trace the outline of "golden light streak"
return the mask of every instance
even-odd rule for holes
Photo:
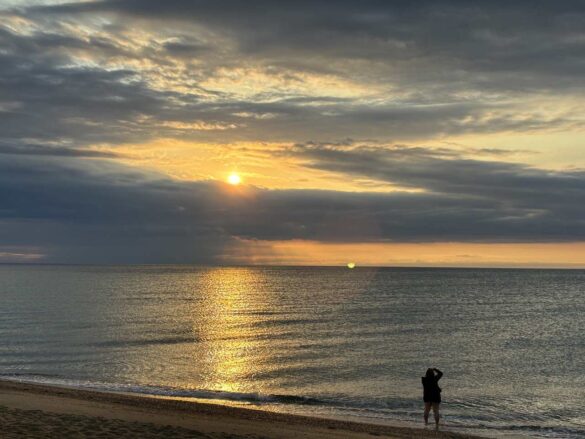
[[[203,354],[198,360],[198,366],[202,371],[208,386],[213,390],[234,392],[265,391],[260,387],[252,389],[247,387],[245,376],[257,373],[256,367],[267,361],[270,350],[266,340],[261,337],[253,337],[258,335],[258,329],[254,327],[256,320],[248,311],[253,310],[270,309],[270,298],[258,294],[258,283],[264,282],[262,273],[244,268],[213,268],[206,273],[204,283],[210,292],[201,305],[204,311],[193,320],[193,329],[197,337],[201,339],[200,347]]]
[[[224,253],[224,260],[229,263],[263,265],[308,265],[343,266],[348,265],[344,256],[350,254],[358,260],[361,266],[373,266],[490,267],[585,268],[585,242],[565,243],[462,243],[455,242],[441,243],[325,243],[314,241],[295,240],[285,241],[263,241],[239,240],[238,244]]]

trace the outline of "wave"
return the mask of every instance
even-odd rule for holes
[[[71,388],[174,398],[190,398],[198,400],[219,401],[226,403],[247,404],[261,407],[273,405],[288,406],[294,411],[293,406],[308,408],[300,413],[310,414],[315,408],[324,408],[326,415],[360,418],[375,422],[394,421],[411,422],[420,414],[418,404],[410,400],[394,400],[392,403],[372,400],[349,400],[342,397],[335,399],[296,395],[278,394],[264,394],[252,392],[241,392],[219,391],[204,389],[183,389],[161,386],[109,383],[81,380],[68,379],[53,375],[43,374],[12,373],[8,374],[0,374],[0,379],[24,383],[53,385]],[[447,417],[447,429],[479,433],[483,432],[490,436],[505,432],[514,432],[531,437],[558,438],[576,438],[585,436],[585,426],[576,423],[561,425],[543,425],[527,422],[522,424],[504,423],[495,419],[491,422],[474,416],[467,416],[461,414]],[[312,406],[310,412],[308,406]]]
[[[529,424],[500,424],[496,425],[480,424],[478,425],[457,425],[456,427],[471,431],[471,430],[494,431],[501,431],[527,433],[536,434],[542,437],[582,438],[585,437],[585,426],[581,427],[577,426],[573,427],[567,426],[552,426]]]
[[[11,374],[0,374],[0,379],[25,383],[53,385],[75,388],[114,392],[132,393],[146,395],[185,398],[216,400],[253,403],[258,404],[268,403],[304,405],[327,405],[326,401],[320,400],[312,397],[304,396],[277,394],[268,394],[221,391],[198,389],[179,389],[170,387],[126,384],[118,384],[66,379],[44,374],[27,374],[13,373]]]
[[[112,340],[93,343],[93,346],[98,347],[134,347],[154,345],[165,345],[176,344],[191,343],[199,341],[195,338],[191,336],[187,337],[163,337],[152,339],[122,340],[124,341]]]

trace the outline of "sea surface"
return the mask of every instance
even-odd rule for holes
[[[520,436],[554,438],[585,438],[585,270],[531,270],[259,267],[202,268],[183,266],[31,266],[1,265],[0,270],[0,378],[185,398],[285,412],[358,419],[368,422],[404,422],[422,425],[422,376],[428,367],[436,367],[445,372],[441,384],[444,428],[492,437]]]

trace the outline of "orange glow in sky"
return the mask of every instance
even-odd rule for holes
[[[228,250],[224,255],[224,260],[229,263],[250,263],[256,265],[272,264],[281,265],[325,265],[354,267],[358,265],[363,266],[394,266],[465,267],[513,267],[576,268],[585,266],[585,243],[459,243],[455,242],[439,243],[326,243],[314,241],[293,240],[287,241],[271,241],[241,240],[239,245]],[[348,257],[354,258],[354,262],[346,263]]]

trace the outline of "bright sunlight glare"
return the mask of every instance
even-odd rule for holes
[[[228,183],[232,185],[237,185],[241,183],[241,178],[238,174],[234,173],[233,173],[228,176]]]

